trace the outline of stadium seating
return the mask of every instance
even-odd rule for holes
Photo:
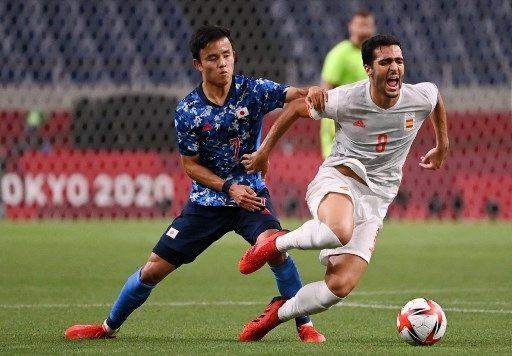
[[[361,6],[358,1],[326,1],[267,0],[255,2],[251,6],[237,7],[227,0],[211,1],[126,1],[122,0],[110,1],[7,0],[0,2],[0,29],[3,39],[0,48],[0,84],[28,83],[43,84],[66,82],[79,84],[114,83],[190,84],[197,82],[197,76],[191,68],[187,42],[193,28],[205,22],[222,23],[233,28],[233,35],[239,46],[239,69],[245,73],[270,77],[281,81],[286,71],[277,70],[283,61],[296,70],[296,81],[304,83],[316,82],[324,56],[334,44],[347,36],[346,22],[352,12]],[[510,69],[512,65],[512,41],[495,41],[504,33],[510,33],[512,11],[509,2],[497,0],[475,1],[445,1],[436,6],[424,1],[391,0],[386,2],[370,1],[367,6],[377,14],[377,24],[380,31],[398,35],[407,49],[406,58],[416,68],[408,73],[408,81],[415,82],[426,80],[449,85],[489,85],[510,83]],[[215,9],[237,13],[230,20]],[[476,20],[483,25],[478,31],[473,31]]]
[[[11,218],[168,216],[177,213],[186,200],[190,181],[181,168],[173,127],[174,111],[177,101],[201,80],[192,66],[188,45],[190,34],[203,23],[222,24],[231,28],[237,51],[237,72],[296,85],[319,83],[323,60],[329,49],[348,35],[346,25],[351,14],[362,6],[359,0],[269,0],[238,2],[230,0],[109,0],[6,0],[0,2],[0,184],[1,191],[0,215]],[[420,156],[434,145],[434,133],[429,123],[422,128],[406,162],[400,194],[389,210],[390,218],[512,218],[512,168],[509,161],[512,151],[512,116],[505,100],[512,81],[512,41],[507,40],[512,32],[512,7],[510,1],[492,0],[471,1],[369,0],[364,4],[375,13],[379,32],[397,34],[403,45],[408,68],[406,82],[433,81],[444,93],[457,92],[449,98],[449,132],[451,140],[451,155],[446,165],[437,172],[426,172],[417,165]],[[299,119],[279,144],[271,160],[272,170],[267,178],[279,215],[301,217],[309,216],[304,200],[307,185],[322,161],[318,141],[319,122]],[[111,197],[135,194],[132,205],[95,207],[91,199],[84,206],[48,205],[50,182],[38,186],[39,173],[47,180],[50,173],[37,170],[50,160],[58,168],[67,161],[75,165],[77,177],[86,177],[92,200],[97,192],[96,181],[102,172],[96,168],[92,177],[87,163],[109,166],[116,159],[123,163],[139,159],[137,169],[118,170],[108,176]],[[136,197],[150,181],[157,196],[162,183],[155,183],[159,174],[164,174],[174,189],[172,199],[156,200],[153,207],[135,206]],[[79,193],[69,171],[66,176],[70,197]],[[264,131],[268,130],[275,116],[272,112],[264,122]]]

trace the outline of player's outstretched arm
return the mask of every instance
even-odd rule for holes
[[[440,94],[438,96],[438,101],[431,115],[431,120],[434,127],[436,142],[436,147],[430,150],[425,156],[421,157],[421,161],[419,164],[422,168],[434,170],[440,168],[448,156],[449,142],[447,128],[447,121],[446,112],[443,100]]]
[[[181,155],[182,161],[186,174],[193,180],[211,189],[218,191],[223,191],[229,195],[236,203],[240,207],[249,211],[257,211],[264,207],[262,200],[257,195],[250,187],[243,185],[230,183],[228,186],[225,185],[226,181],[218,176],[209,169],[200,164],[200,159],[199,155],[193,156],[187,156]]]
[[[327,92],[324,88],[316,86],[310,86],[312,87],[301,88],[289,87],[286,95],[285,102],[288,103],[297,99],[306,97],[309,102],[320,112],[324,110],[325,104],[327,100]]]
[[[295,121],[300,117],[309,117],[308,105],[305,98],[301,98],[293,101],[284,108],[270,129],[259,149],[255,152],[250,154],[246,154],[242,156],[242,163],[248,172],[252,174],[259,171],[263,171],[266,169],[269,155],[277,142]]]

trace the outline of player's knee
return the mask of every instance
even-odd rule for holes
[[[171,272],[176,268],[171,264],[166,261],[162,260],[154,261],[150,259],[142,269],[140,275],[140,279],[142,283],[149,285],[156,285],[161,281]]]
[[[341,298],[345,298],[356,286],[357,282],[345,276],[331,275],[326,275],[325,280],[327,286],[332,293]]]
[[[343,246],[344,245],[345,245],[351,240],[353,231],[353,225],[351,224],[346,223],[342,222],[335,222],[328,225],[331,230],[337,237]]]
[[[155,269],[151,268],[146,268],[146,265],[141,271],[140,278],[141,282],[147,285],[155,285],[159,283],[163,278],[160,273],[158,273]]]

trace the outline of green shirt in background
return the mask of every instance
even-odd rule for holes
[[[322,80],[331,84],[336,87],[342,85],[353,83],[362,80],[367,79],[367,75],[362,62],[361,49],[355,46],[348,40],[344,40],[331,49],[328,53],[325,59],[321,74]],[[330,154],[331,148],[335,133],[335,125],[333,120],[321,120],[321,126],[320,133],[322,154],[325,158]]]

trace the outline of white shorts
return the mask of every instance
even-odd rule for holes
[[[328,167],[322,166],[313,180],[309,185],[306,195],[306,199],[310,212],[315,219],[318,219],[318,208],[325,195],[332,192],[344,194],[350,197],[354,206],[354,228],[351,240],[345,245],[338,248],[321,250],[319,258],[322,264],[327,265],[328,257],[332,255],[349,254],[357,255],[369,263],[373,252],[376,239],[378,232],[381,227],[390,202],[374,193],[368,186],[360,183],[355,180],[344,175],[333,167]]]

